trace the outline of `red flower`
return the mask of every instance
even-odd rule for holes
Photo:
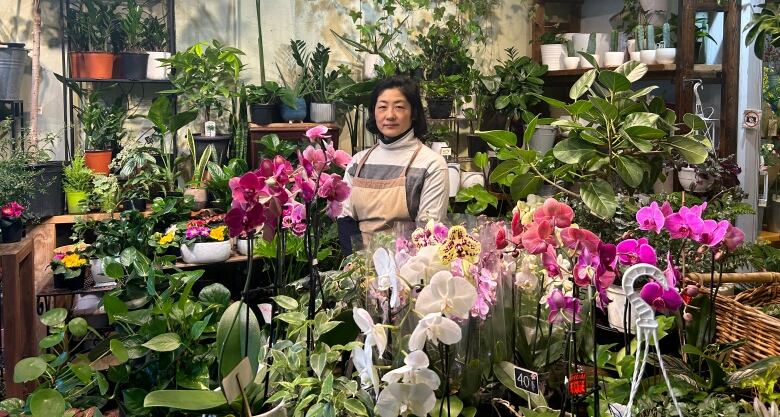
[[[585,229],[571,227],[567,227],[561,231],[561,239],[566,247],[577,250],[581,250],[586,249],[592,253],[597,252],[600,241],[599,237],[593,233]]]
[[[546,251],[549,244],[550,246],[555,244],[554,228],[548,221],[542,220],[543,221],[531,223],[522,234],[522,243],[524,248],[531,254],[538,254]]]

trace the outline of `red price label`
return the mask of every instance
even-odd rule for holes
[[[569,380],[569,393],[574,396],[579,395],[584,395],[586,392],[586,374],[583,372],[579,373],[575,373],[570,375]]]

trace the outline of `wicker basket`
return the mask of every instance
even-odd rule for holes
[[[780,283],[771,283],[741,293],[734,297],[718,295],[716,304],[717,324],[716,342],[721,343],[733,342],[742,339],[746,340],[746,344],[732,351],[731,358],[737,366],[743,366],[770,356],[780,356],[780,319],[768,315],[756,308],[769,304],[780,303]]]

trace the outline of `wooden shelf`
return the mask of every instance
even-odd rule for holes
[[[675,64],[654,64],[648,66],[648,74],[642,79],[655,79],[672,78],[677,68]],[[722,64],[711,65],[701,64],[696,64],[693,71],[694,75],[701,78],[719,78],[722,72]],[[580,76],[589,70],[585,68],[576,68],[578,69],[549,71],[541,78],[548,79],[563,78]],[[617,67],[605,67],[602,69],[613,69]]]

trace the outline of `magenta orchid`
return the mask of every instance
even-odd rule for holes
[[[676,311],[683,303],[683,299],[675,287],[669,286],[668,288],[664,289],[662,285],[654,280],[644,285],[640,292],[640,297],[650,306],[657,311],[664,313]]]
[[[554,289],[548,298],[547,301],[550,311],[548,318],[548,322],[555,324],[566,323],[580,323],[580,300],[570,296],[566,296],[560,289]]]
[[[722,220],[718,222],[714,220],[704,220],[702,227],[696,235],[692,236],[693,240],[710,247],[715,247],[722,241],[731,225],[728,220]]]
[[[739,228],[735,226],[731,225],[724,236],[722,241],[726,247],[728,251],[732,252],[738,248],[744,241],[745,236],[743,231]]]
[[[636,215],[636,219],[639,224],[639,229],[647,231],[653,230],[657,233],[660,233],[664,226],[666,216],[665,216],[663,211],[659,207],[657,202],[653,201],[649,206],[641,208]],[[666,201],[666,206],[670,212],[671,208]]]
[[[675,239],[687,238],[692,237],[700,233],[704,225],[704,221],[701,217],[701,213],[700,206],[695,206],[696,208],[681,207],[679,211],[670,215],[666,218],[665,225],[667,230],[672,238]]]
[[[15,219],[21,217],[25,209],[26,208],[14,200],[10,202],[5,204],[0,209],[0,215],[5,218]]]
[[[647,238],[641,238],[639,239],[628,239],[624,240],[617,245],[617,256],[620,263],[627,266],[639,263],[645,263],[653,265],[657,265],[657,258],[655,250],[648,242]]]

